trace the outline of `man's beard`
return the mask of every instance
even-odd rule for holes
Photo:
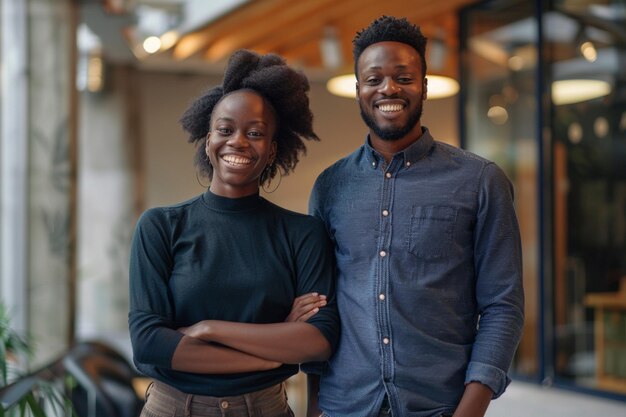
[[[395,141],[404,137],[414,128],[421,118],[423,107],[421,103],[413,114],[411,114],[405,125],[400,127],[383,128],[376,124],[376,123],[372,117],[364,111],[363,106],[359,101],[360,112],[362,119],[369,128],[375,134],[381,139],[387,141]]]

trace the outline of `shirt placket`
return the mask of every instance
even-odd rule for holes
[[[390,323],[388,306],[390,301],[389,290],[389,269],[390,256],[394,256],[390,252],[392,233],[392,207],[394,184],[398,164],[395,159],[387,166],[380,164],[383,172],[383,183],[381,188],[379,220],[381,232],[378,241],[378,262],[376,286],[377,324],[380,337],[381,365],[382,377],[388,394],[390,390],[386,385],[393,380],[393,352],[392,348],[393,342]]]

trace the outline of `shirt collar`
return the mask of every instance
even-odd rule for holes
[[[394,159],[401,157],[404,165],[409,166],[418,161],[427,155],[433,146],[434,140],[427,127],[422,127],[422,134],[418,139],[406,148],[394,155]],[[369,135],[367,135],[365,142],[366,157],[368,162],[373,168],[377,168],[378,166],[384,159],[381,154],[372,147],[369,141]]]

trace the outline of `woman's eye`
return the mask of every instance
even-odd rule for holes
[[[231,129],[226,127],[219,127],[215,129],[219,134],[223,135],[227,135],[231,133]]]
[[[257,131],[251,131],[247,134],[250,136],[257,138],[262,137],[264,136],[263,132]]]

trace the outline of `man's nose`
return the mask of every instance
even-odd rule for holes
[[[400,89],[396,82],[391,78],[385,78],[381,84],[380,85],[379,91],[383,94],[388,95],[392,95],[397,93]]]

